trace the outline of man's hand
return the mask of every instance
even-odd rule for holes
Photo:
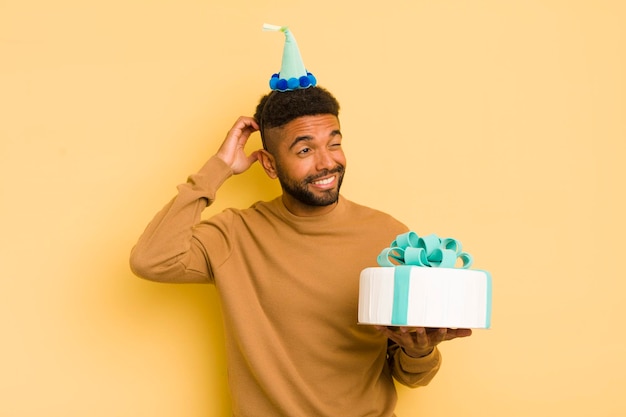
[[[259,150],[253,152],[247,157],[244,149],[248,139],[252,133],[259,130],[259,127],[253,118],[244,116],[240,116],[228,132],[224,141],[218,151],[216,156],[223,160],[227,165],[231,167],[233,174],[239,174],[249,169],[252,164],[258,160]]]
[[[408,355],[412,357],[420,357],[428,355],[437,345],[443,341],[451,340],[460,337],[466,337],[472,334],[472,329],[427,328],[421,327],[393,327],[375,326],[390,339],[398,344],[404,351]]]

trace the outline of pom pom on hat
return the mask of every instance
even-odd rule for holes
[[[281,69],[279,73],[272,75],[269,82],[270,88],[281,92],[313,87],[317,84],[316,78],[309,72],[307,72],[302,60],[295,38],[286,26],[280,26],[264,24],[263,31],[282,31],[285,35],[285,42],[283,52]]]

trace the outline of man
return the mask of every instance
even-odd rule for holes
[[[398,235],[407,231],[407,227],[388,215],[345,199],[339,192],[346,166],[339,120],[339,105],[333,96],[321,87],[312,86],[285,92],[273,91],[261,99],[254,117],[240,117],[231,128],[217,153],[207,161],[203,168],[178,187],[178,193],[149,224],[131,253],[131,267],[136,274],[151,280],[169,282],[204,282],[214,284],[220,297],[225,325],[227,357],[234,416],[279,416],[302,417],[393,416],[396,400],[393,378],[405,385],[415,387],[427,384],[439,369],[441,358],[437,346],[441,341],[469,335],[471,330],[384,328],[357,324],[358,281],[361,269],[374,265],[377,254]],[[229,176],[243,173],[258,161],[269,176],[280,181],[283,194],[270,202],[258,202],[245,210],[229,209],[203,222],[200,218],[202,210],[213,202],[218,188]],[[251,134],[259,129],[265,147],[246,156],[243,148]]]

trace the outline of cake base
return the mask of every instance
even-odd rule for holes
[[[443,328],[489,328],[491,324],[491,276],[487,271],[466,269],[407,266],[373,267],[364,269],[360,276],[358,319],[359,324],[373,324],[377,325]]]

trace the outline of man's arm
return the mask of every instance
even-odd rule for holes
[[[439,369],[441,362],[441,355],[436,346],[443,341],[450,340],[460,337],[466,337],[471,335],[471,329],[429,329],[421,327],[414,328],[406,327],[391,328],[378,326],[379,330],[388,337],[389,342],[388,353],[389,362],[392,370],[392,374],[397,381],[409,387],[415,387],[427,385],[434,377]]]
[[[210,158],[198,173],[191,175],[186,183],[178,186],[178,193],[154,218],[148,225],[131,252],[130,261],[131,270],[140,277],[161,282],[211,282],[211,277],[204,247],[193,236],[193,227],[199,223],[202,211],[214,201],[216,192],[225,180],[234,174],[245,172],[258,158],[258,150],[247,156],[244,151],[245,144],[252,133],[259,129],[256,123],[251,117],[240,117],[229,131],[217,154]]]

